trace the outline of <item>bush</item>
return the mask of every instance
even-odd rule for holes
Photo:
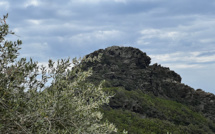
[[[91,70],[83,72],[75,73],[75,70],[69,70],[68,68],[71,64],[69,59],[59,60],[55,64],[51,59],[49,62],[48,67],[40,66],[31,59],[27,62],[26,58],[17,59],[22,41],[18,40],[16,42],[6,41],[5,36],[9,34],[15,34],[9,30],[9,26],[6,22],[7,15],[1,19],[0,32],[0,118],[0,133],[17,133],[15,134],[23,133],[65,133],[84,134],[89,133],[95,134],[116,132],[116,128],[113,124],[106,122],[104,123],[100,122],[103,116],[98,110],[101,105],[109,102],[110,95],[106,94],[101,90],[101,86],[96,87],[92,84],[88,83],[83,84],[83,80],[91,74]],[[50,78],[52,80],[52,84],[46,88],[45,86]],[[72,81],[70,80],[70,76],[75,74],[77,77]],[[79,64],[78,60],[74,59],[73,60],[74,66]]]

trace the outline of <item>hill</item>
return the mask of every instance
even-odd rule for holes
[[[116,95],[112,98],[111,98],[109,106],[105,106],[102,108],[105,118],[114,123],[121,130],[126,129],[130,134],[153,133],[192,133],[194,134],[215,133],[215,95],[211,93],[207,93],[200,89],[196,90],[189,86],[181,83],[181,76],[167,67],[163,67],[157,63],[150,66],[151,58],[145,53],[136,48],[128,47],[123,47],[113,46],[105,49],[101,49],[85,56],[85,59],[92,59],[100,56],[100,60],[83,60],[79,66],[83,70],[87,70],[92,67],[93,73],[87,80],[97,85],[99,83],[103,80],[105,80],[104,86],[104,90],[108,92],[112,92]]]

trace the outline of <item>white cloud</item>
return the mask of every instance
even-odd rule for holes
[[[155,38],[163,40],[162,39],[172,40],[170,41],[176,41],[182,39],[186,36],[187,36],[187,34],[183,32],[179,31],[176,30],[178,29],[146,29],[141,31],[140,30],[141,36],[138,40],[137,42],[140,43],[144,42],[145,39],[151,39]]]
[[[128,1],[126,0],[79,0],[75,2],[88,3],[97,3],[106,2],[110,2],[113,1],[111,2],[121,3],[125,3]]]
[[[35,43],[31,44],[31,48],[33,49],[37,49],[39,51],[44,51],[48,49],[49,47],[48,43],[46,42],[42,43]]]
[[[163,65],[166,66],[176,69],[196,68],[203,68],[208,66],[207,62],[208,63],[215,63],[215,54],[213,55],[208,55],[200,56],[201,54],[208,53],[203,51],[201,52],[197,51],[199,52],[179,52],[167,54],[163,54],[151,55],[149,56],[152,58],[152,62],[154,63],[158,63]]]
[[[7,1],[0,1],[0,8],[2,8],[6,10],[9,9],[10,5],[11,4]]]
[[[20,56],[21,57],[29,57],[27,58],[31,57],[43,59],[47,59],[48,57],[46,55],[46,50],[47,52],[50,48],[47,42],[39,43],[39,42],[37,43],[32,43],[24,45],[23,46],[22,52]]]
[[[195,69],[193,68],[198,69],[202,69],[204,66],[197,64],[179,64],[175,63],[177,64],[161,64],[163,65],[161,66],[170,67],[171,70],[180,69],[190,69],[188,68],[193,69]]]
[[[201,41],[199,42],[204,44],[205,43],[214,43],[215,40],[210,38],[209,39],[205,38],[206,39],[202,39],[198,40]]]
[[[173,52],[180,51],[184,52],[197,51],[206,51],[215,50],[215,37],[214,39],[215,32],[212,27],[215,27],[215,19],[209,17],[210,19],[204,16],[198,16],[194,15],[189,17],[196,17],[196,19],[192,21],[190,21],[190,23],[186,25],[181,25],[181,24],[175,27],[161,28],[146,28],[143,30],[141,30],[139,36],[136,41],[137,45],[151,47],[151,49],[160,49],[160,51],[165,52]],[[206,60],[204,59],[198,58],[200,62],[204,62]]]
[[[122,33],[120,31],[116,30],[98,30],[100,31],[95,31],[88,33],[82,33],[75,35],[71,37],[70,36],[70,40],[79,44],[91,43],[97,41],[105,41],[110,40],[115,38],[116,40]]]
[[[35,25],[40,25],[42,22],[42,20],[30,19],[28,20],[27,21],[27,22],[32,24]]]
[[[152,61],[152,63],[157,63],[161,64],[161,65],[166,67],[170,67],[171,70],[186,69],[192,68],[195,69],[202,69],[208,66],[206,65],[208,64],[203,64],[206,62],[215,62],[215,59],[212,59],[212,57],[215,58],[215,55],[213,56],[198,57],[198,54],[199,56],[200,52],[192,52],[188,53],[182,52],[175,52],[177,53],[164,54],[152,55],[148,55],[151,57]]]
[[[40,1],[38,0],[26,0],[26,3],[25,1],[24,7],[35,6],[39,6],[40,5]]]
[[[127,1],[125,0],[113,0],[116,2],[123,3],[127,3]]]
[[[116,30],[106,30],[102,31],[97,31],[93,34],[96,34],[94,36],[99,39],[105,40],[106,39],[117,37],[119,36],[120,32]]]
[[[107,47],[111,45],[115,45],[126,44],[126,46],[131,46],[139,48],[148,53],[152,60],[158,63],[172,68],[183,69],[190,68],[188,69],[196,68],[200,70],[207,70],[205,66],[214,64],[214,57],[213,53],[208,54],[209,51],[215,51],[215,41],[214,34],[215,20],[213,6],[214,2],[198,2],[191,8],[190,3],[195,1],[187,1],[183,0],[179,2],[178,1],[156,0],[73,0],[63,1],[50,0],[46,1],[38,0],[27,0],[13,1],[13,7],[11,1],[7,0],[0,0],[0,12],[5,12],[9,9],[9,15],[8,22],[12,23],[11,28],[23,41],[23,51],[28,58],[33,56],[43,61],[46,57],[60,57],[84,55],[98,49]],[[46,42],[51,46],[43,44]],[[211,4],[211,7],[205,6]],[[51,50],[53,52],[46,52]]]

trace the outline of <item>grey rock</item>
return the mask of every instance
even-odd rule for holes
[[[106,80],[109,84],[105,86],[116,87],[123,87],[127,90],[140,90],[144,93],[149,94],[167,99],[173,100],[187,105],[193,106],[196,111],[203,112],[205,116],[215,121],[215,95],[211,93],[207,93],[200,89],[195,90],[191,87],[180,82],[182,79],[180,75],[166,67],[156,64],[150,65],[152,59],[143,52],[136,48],[128,47],[123,47],[113,46],[105,49],[101,49],[94,52],[86,56],[86,58],[91,58],[96,57],[100,54],[102,54],[100,61],[90,62],[92,61],[82,61],[80,65],[83,70],[86,70],[92,67],[93,71],[93,75],[86,79],[90,82],[95,83],[99,83],[99,81]],[[113,99],[109,104],[113,107],[120,107],[120,103],[118,102],[113,102]],[[122,107],[125,107],[127,102],[124,100]],[[134,105],[134,109],[138,109],[138,105]],[[133,105],[137,102],[129,102]]]

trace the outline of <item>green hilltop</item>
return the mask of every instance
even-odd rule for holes
[[[85,56],[85,60],[82,60],[79,66],[83,71],[92,68],[93,74],[85,80],[97,85],[104,79],[103,90],[107,92],[111,92],[114,96],[110,101],[109,105],[105,105],[100,109],[104,114],[104,121],[107,120],[115,124],[120,131],[117,133],[122,133],[124,129],[128,131],[129,134],[161,134],[165,133],[180,134],[210,134],[215,133],[215,95],[211,93],[207,93],[200,89],[196,90],[189,86],[181,83],[181,76],[168,68],[157,64],[150,65],[151,58],[137,48],[113,46],[105,49],[101,49]],[[100,61],[92,59],[99,56]]]

